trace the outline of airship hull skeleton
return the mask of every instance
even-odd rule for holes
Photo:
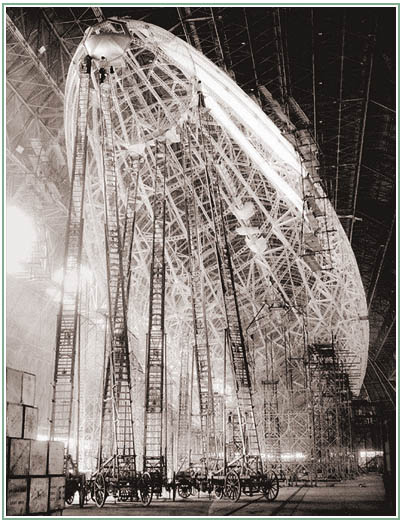
[[[121,287],[113,303],[120,304],[123,329],[131,328],[141,341],[148,336],[145,407],[145,436],[142,442],[133,423],[131,399],[124,403],[124,427],[132,427],[130,455],[143,454],[144,471],[155,472],[147,461],[147,428],[156,411],[149,394],[150,358],[160,363],[157,388],[160,408],[166,408],[167,374],[177,375],[173,353],[179,355],[183,337],[198,328],[193,338],[208,371],[203,374],[198,360],[201,422],[204,458],[212,460],[210,438],[205,439],[205,430],[214,431],[213,389],[222,391],[223,349],[227,338],[233,378],[228,383],[237,407],[243,448],[233,452],[234,459],[257,455],[256,473],[262,473],[262,461],[269,461],[259,446],[267,442],[262,396],[268,387],[259,385],[267,378],[264,361],[275,367],[272,383],[277,381],[277,417],[291,404],[288,384],[281,371],[289,362],[289,349],[296,374],[302,375],[311,351],[306,348],[331,346],[346,373],[353,394],[359,392],[366,368],[368,341],[367,309],[359,272],[349,242],[315,174],[308,173],[296,151],[263,112],[232,80],[194,49],[162,29],[140,22],[127,20],[106,22],[89,30],[74,56],[66,87],[66,134],[70,165],[74,162],[75,125],[79,91],[79,65],[92,53],[92,83],[88,113],[88,137],[84,248],[106,298],[112,285]],[[162,349],[152,354],[152,340],[156,337],[152,314],[152,286],[155,277],[151,264],[159,243],[164,282],[158,289],[162,318],[159,328]],[[126,215],[135,208],[135,217],[127,247],[120,246],[119,268],[112,279],[104,254],[112,238],[121,243]],[[160,243],[156,242],[155,178],[162,174],[165,189]],[[110,370],[115,380],[128,375],[126,387],[130,391],[128,339],[124,331],[124,370],[116,371],[112,357]],[[157,435],[161,459],[158,465],[167,482],[167,468],[162,427]],[[104,148],[108,146],[115,178],[112,185],[105,182],[105,166],[109,160]],[[237,497],[237,468],[228,479],[227,493]],[[112,196],[117,235],[103,225],[110,222]],[[109,119],[106,124],[102,92],[108,89]],[[137,198],[128,206],[134,181]],[[119,397],[114,397],[114,414],[119,413]],[[275,356],[267,357],[267,339]],[[114,453],[125,454],[119,449],[114,435]],[[245,338],[253,332],[253,348]],[[150,497],[148,486],[143,488],[145,500]],[[110,333],[116,326],[110,313]],[[144,298],[152,285],[149,303]],[[141,361],[143,348],[135,356]],[[245,487],[255,489],[258,481]]]

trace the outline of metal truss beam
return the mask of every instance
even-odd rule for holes
[[[44,78],[49,86],[62,102],[64,101],[64,94],[49,73],[42,63],[38,58],[36,54],[15,25],[11,19],[8,14],[6,16],[7,28],[13,35],[17,40],[34,64],[38,71]]]

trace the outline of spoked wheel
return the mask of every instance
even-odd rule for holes
[[[97,473],[95,477],[94,484],[94,496],[95,502],[98,508],[102,508],[103,507],[106,500],[107,495],[105,478],[103,474],[101,473]]]
[[[191,485],[187,483],[178,483],[177,488],[178,493],[180,497],[181,497],[184,499],[188,498],[190,496],[192,489]]]
[[[65,502],[69,505],[71,505],[73,503],[74,499],[74,495],[72,495],[68,496],[65,500]]]
[[[241,484],[239,475],[236,471],[232,470],[226,473],[224,490],[225,494],[231,501],[236,502],[239,500],[241,493]]]
[[[148,472],[144,472],[141,479],[140,493],[140,497],[142,502],[144,506],[149,506],[152,500],[153,495],[152,480],[150,475]]]
[[[216,498],[220,500],[221,499],[222,499],[224,494],[224,490],[223,486],[215,486],[214,491]]]
[[[279,482],[278,477],[274,471],[270,471],[263,477],[261,486],[261,490],[265,497],[267,501],[271,501],[275,500],[278,495],[279,491]]]

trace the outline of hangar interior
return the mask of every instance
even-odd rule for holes
[[[397,366],[396,359],[396,7],[173,7],[49,7],[5,7],[6,215],[7,515],[94,516],[395,515]]]

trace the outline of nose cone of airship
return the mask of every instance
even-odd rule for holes
[[[126,35],[109,33],[105,34],[94,34],[88,37],[85,42],[85,46],[90,57],[96,60],[106,59],[109,62],[116,60],[124,54],[128,48],[132,37]]]

